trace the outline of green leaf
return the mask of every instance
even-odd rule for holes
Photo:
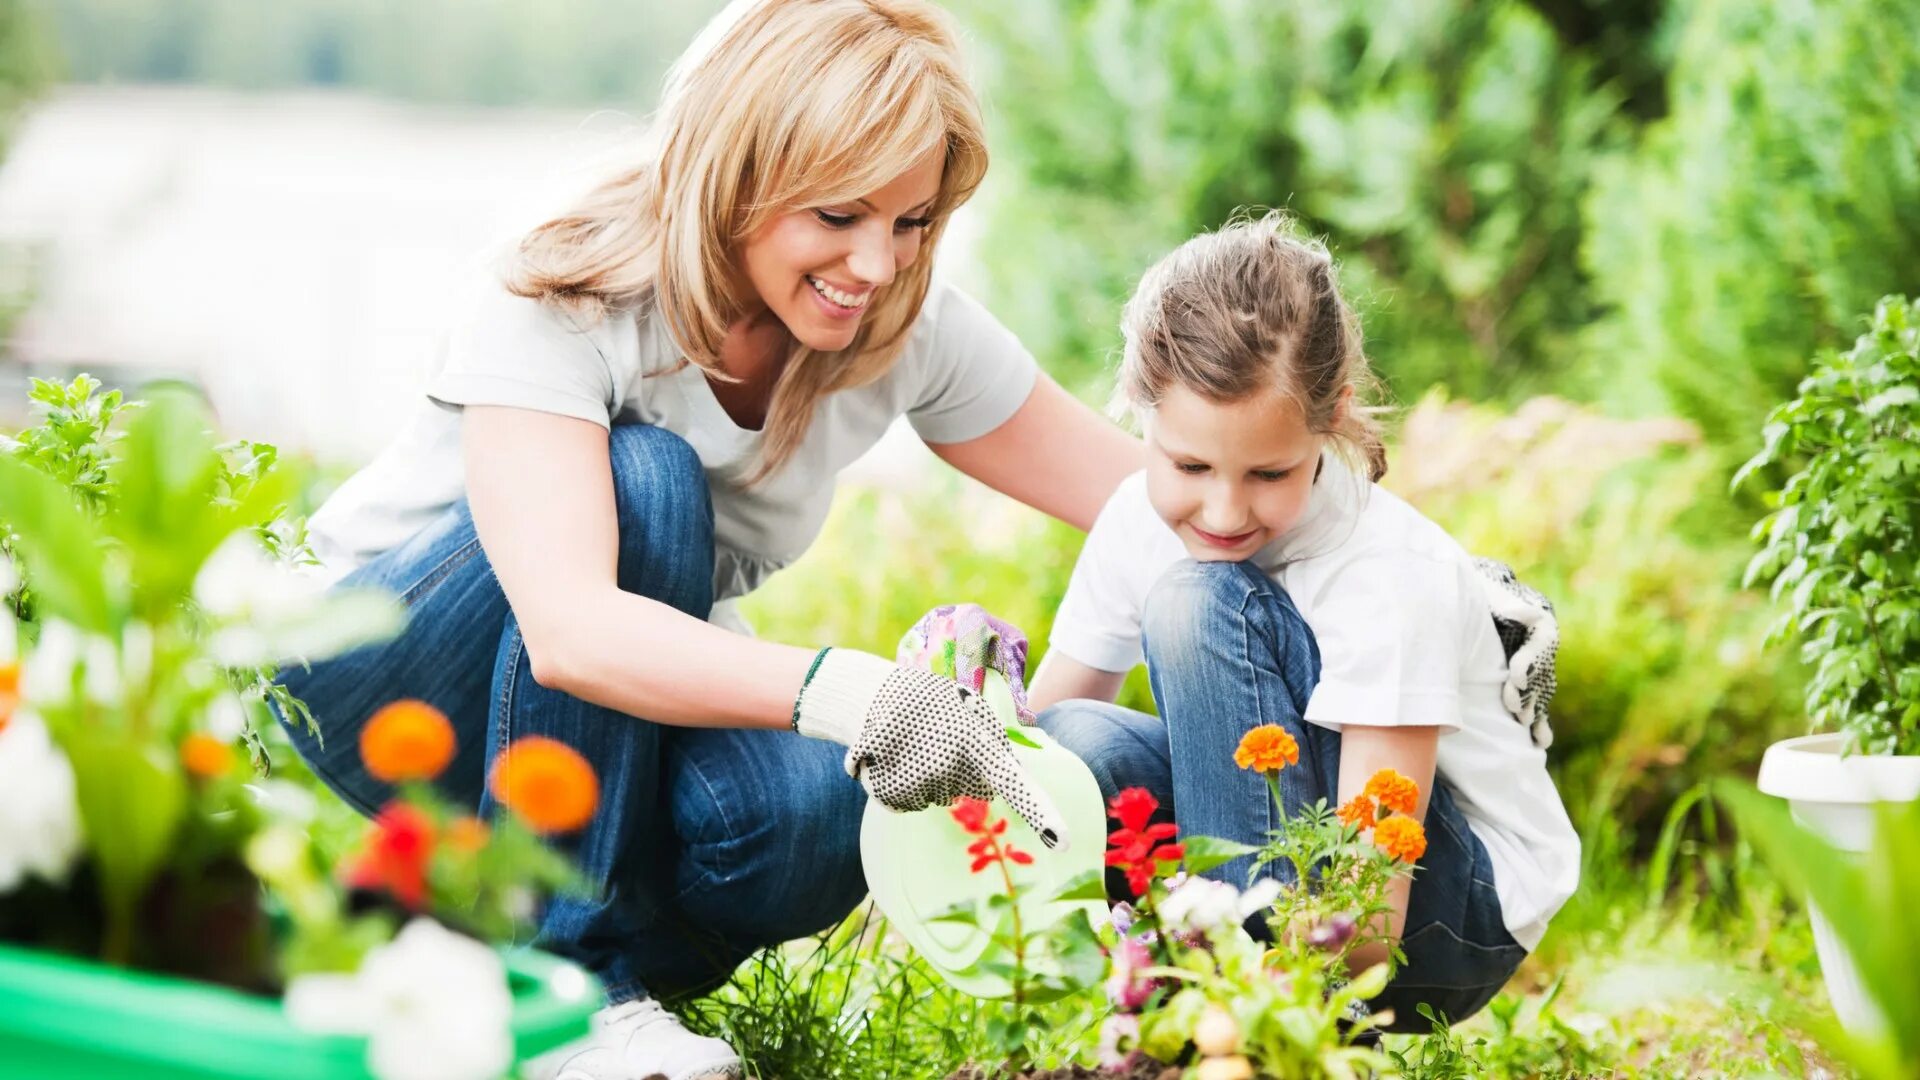
[[[1024,733],[1020,725],[1009,725],[1005,730],[1010,741],[1025,747],[1037,750],[1043,749],[1040,744]]]
[[[87,843],[96,867],[109,918],[126,925],[156,873],[166,863],[178,827],[188,805],[187,779],[167,746],[133,741],[127,734],[88,727],[66,732],[62,740],[75,772],[78,803]]]
[[[1192,874],[1200,874],[1240,857],[1257,853],[1260,849],[1254,846],[1208,836],[1193,836],[1183,839],[1185,869]]]
[[[18,552],[28,585],[33,589],[40,609],[94,633],[112,633],[116,627],[117,605],[113,602],[101,536],[94,523],[73,505],[65,491],[53,479],[18,461],[0,457],[0,507],[4,507],[4,523],[19,535]]]
[[[1104,875],[1098,871],[1087,871],[1073,877],[1051,899],[1062,902],[1085,901],[1105,901],[1107,897],[1104,881]]]

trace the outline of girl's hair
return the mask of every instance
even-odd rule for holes
[[[1285,213],[1271,210],[1259,218],[1239,217],[1218,231],[1191,238],[1148,270],[1123,312],[1125,346],[1117,391],[1122,402],[1136,409],[1151,410],[1175,383],[1213,402],[1237,401],[1259,391],[1274,390],[1298,407],[1312,433],[1333,436],[1374,481],[1385,475],[1386,463],[1376,410],[1360,403],[1377,384],[1363,350],[1359,322],[1338,291],[1333,260],[1322,243],[1300,236]],[[1356,399],[1343,413],[1337,406],[1350,386]]]
[[[944,170],[918,259],[873,299],[850,346],[834,353],[794,347],[777,379],[756,481],[784,464],[803,440],[818,402],[829,393],[873,382],[896,362],[928,291],[932,258],[949,213],[972,196],[986,172],[987,157],[977,101],[962,69],[956,37],[943,12],[922,0],[736,0],[710,22],[669,74],[645,160],[601,183],[569,211],[538,227],[523,240],[505,278],[508,290],[590,322],[650,302],[688,360],[716,378],[728,379],[719,359],[728,326],[756,306],[752,287],[736,269],[739,244],[772,218],[805,206],[853,200],[886,185],[935,152],[944,154]]]

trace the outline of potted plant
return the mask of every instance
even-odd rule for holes
[[[313,720],[272,678],[282,662],[318,658],[395,631],[402,613],[385,594],[317,591],[289,571],[306,553],[299,527],[282,513],[295,483],[268,446],[214,443],[198,401],[174,392],[140,405],[123,437],[109,428],[123,403],[85,376],[71,385],[36,383],[43,422],[0,451],[0,1075],[207,1077],[498,1077],[521,1059],[583,1033],[598,996],[585,973],[547,956],[491,948],[523,925],[538,891],[568,886],[571,870],[536,834],[577,828],[592,810],[592,769],[565,747],[508,747],[492,777],[497,800],[514,813],[486,824],[452,811],[427,786],[454,754],[452,725],[425,703],[396,702],[370,721],[360,747],[368,768],[403,793],[371,824],[311,786],[264,777],[268,698],[308,724]],[[522,795],[546,788],[560,769],[567,806]]]
[[[1768,640],[1800,638],[1802,657],[1812,670],[1805,697],[1811,725],[1818,732],[1773,744],[1763,758],[1758,780],[1761,791],[1788,800],[1794,817],[1844,851],[1863,852],[1872,847],[1877,803],[1920,800],[1920,535],[1920,314],[1920,304],[1889,296],[1877,306],[1870,329],[1849,349],[1819,359],[1793,399],[1776,408],[1766,423],[1764,448],[1733,478],[1736,489],[1761,470],[1790,476],[1766,496],[1770,511],[1754,529],[1762,548],[1748,568],[1747,582],[1769,581],[1784,609]],[[1814,902],[1809,908],[1830,997],[1841,1020],[1858,1031],[1882,1022],[1863,992],[1842,939]]]

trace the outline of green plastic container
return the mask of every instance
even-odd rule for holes
[[[312,1035],[295,1029],[284,1016],[279,1001],[193,981],[119,969],[75,958],[0,945],[0,1076],[8,1080],[184,1080],[205,1078],[279,1080],[370,1080],[364,1038]],[[511,1022],[518,1062],[587,1034],[588,1019],[603,1001],[597,983],[580,968],[547,954],[518,950],[503,953],[514,1003]]]

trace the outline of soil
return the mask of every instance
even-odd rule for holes
[[[1114,1068],[1095,1068],[1079,1065],[1040,1069],[1014,1074],[991,1067],[970,1064],[950,1074],[947,1080],[1178,1080],[1183,1069],[1136,1054],[1127,1065]]]

